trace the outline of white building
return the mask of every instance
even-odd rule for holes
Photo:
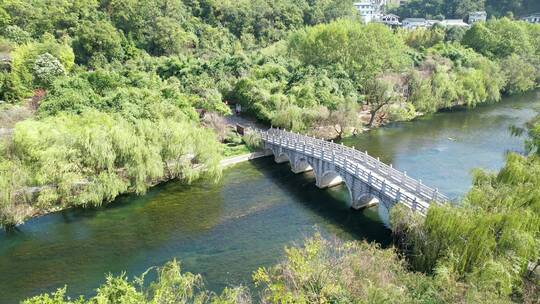
[[[540,13],[536,13],[529,16],[523,17],[522,16],[521,20],[531,23],[540,23]]]
[[[465,23],[462,19],[447,19],[440,21],[439,24],[445,27],[469,27],[469,24]]]
[[[487,12],[485,11],[476,11],[478,12],[473,12],[469,13],[468,23],[471,24],[473,24],[479,22],[485,22],[487,19]]]
[[[410,29],[425,28],[429,26],[427,20],[423,18],[405,18],[402,23],[402,27],[406,29]]]
[[[438,20],[432,19],[427,19],[426,22],[426,27],[433,27],[435,25],[440,23],[442,21]]]
[[[383,9],[387,2],[387,0],[364,0],[361,2],[356,2],[353,4],[359,13],[363,22],[368,23],[376,21],[380,21],[383,15]]]
[[[389,26],[400,26],[401,24],[399,21],[399,16],[392,14],[387,14],[382,16],[380,22],[381,22]]]

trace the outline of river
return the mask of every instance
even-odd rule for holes
[[[138,275],[151,266],[161,265],[174,258],[181,260],[184,270],[203,274],[207,288],[217,291],[228,285],[251,284],[251,273],[259,267],[273,265],[283,259],[283,246],[300,243],[303,238],[317,231],[343,239],[375,241],[387,247],[391,236],[379,218],[376,208],[353,212],[347,206],[348,195],[342,186],[322,191],[316,188],[312,174],[293,175],[287,164],[276,165],[270,157],[226,169],[222,180],[214,185],[202,180],[189,186],[171,182],[155,187],[143,196],[127,195],[98,210],[67,210],[31,220],[12,233],[0,233],[0,303],[15,303],[24,298],[68,285],[68,295],[91,295],[103,281],[106,273],[118,274],[125,270],[129,276]],[[394,124],[359,136],[345,139],[343,143],[367,151],[429,185],[454,198],[462,196],[471,186],[471,169],[478,167],[497,171],[503,164],[506,151],[523,151],[523,138],[511,137],[508,127],[522,125],[540,112],[540,90],[520,97],[506,98],[503,102],[470,110],[453,110],[423,117],[412,122]]]

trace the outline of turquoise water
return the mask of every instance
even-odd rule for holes
[[[251,273],[259,267],[271,265],[283,258],[283,246],[295,244],[316,231],[344,239],[362,239],[388,245],[390,241],[390,234],[379,219],[376,208],[355,212],[347,207],[347,192],[341,187],[324,190],[316,189],[312,174],[293,175],[287,164],[276,165],[270,157],[227,169],[221,181],[215,185],[203,180],[189,186],[173,182],[156,187],[144,196],[126,195],[100,210],[69,210],[31,220],[13,233],[0,233],[0,303],[15,303],[24,298],[68,285],[70,295],[91,295],[103,281],[106,273],[118,274],[125,270],[128,275],[137,275],[148,268],[176,258],[182,262],[184,270],[203,274],[207,287],[217,291],[228,285],[251,284]],[[477,167],[495,170],[502,166],[506,151],[522,151],[522,138],[512,137],[508,131],[509,126],[523,124],[535,116],[540,107],[540,91],[525,96],[509,99],[500,104],[465,110],[440,113],[408,123],[395,124],[357,137],[344,140],[346,144],[361,148],[417,178],[453,197],[459,197],[467,191],[471,183],[470,170]]]

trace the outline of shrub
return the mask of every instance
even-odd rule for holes
[[[37,57],[34,63],[33,69],[33,73],[34,83],[36,87],[45,88],[50,87],[52,83],[57,77],[65,74],[65,70],[63,66],[57,58],[48,53],[44,53]]]

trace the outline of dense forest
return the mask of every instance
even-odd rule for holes
[[[453,18],[460,19],[467,18],[469,13],[473,11],[486,11],[491,16],[499,17],[506,16],[513,16],[517,17],[528,14],[540,12],[540,3],[536,0],[410,0],[398,7],[391,7],[390,9],[403,17]]]
[[[414,15],[460,17],[470,10],[486,8],[495,18],[467,29],[439,27],[409,31],[389,28],[380,24],[362,24],[349,0],[153,0],[0,0],[0,224],[7,227],[22,223],[31,216],[71,206],[96,207],[127,191],[143,194],[155,182],[176,178],[188,182],[204,175],[219,179],[221,169],[218,162],[226,152],[222,142],[239,140],[222,130],[221,116],[231,114],[227,103],[240,103],[247,112],[264,123],[319,136],[338,137],[391,121],[407,120],[445,108],[500,101],[503,94],[517,94],[536,88],[540,80],[540,26],[512,20],[511,16],[538,9],[538,1],[413,1],[398,10]],[[528,265],[540,257],[540,152],[540,122],[531,122],[528,130],[513,130],[528,133],[528,155],[509,154],[506,166],[497,174],[477,171],[474,186],[460,206],[432,207],[424,220],[397,208],[392,214],[393,228],[402,259],[393,249],[384,250],[361,242],[341,243],[316,237],[306,240],[304,246],[286,249],[287,257],[281,264],[254,273],[263,303],[480,303],[535,302],[540,297],[539,284],[529,277]],[[144,278],[109,277],[89,303],[250,303],[251,297],[245,288],[231,288],[218,295],[204,291],[200,275],[181,273],[179,263],[172,262],[157,270],[155,282],[141,285]],[[64,289],[55,294],[29,299],[26,303],[86,303],[82,300],[66,300]]]

